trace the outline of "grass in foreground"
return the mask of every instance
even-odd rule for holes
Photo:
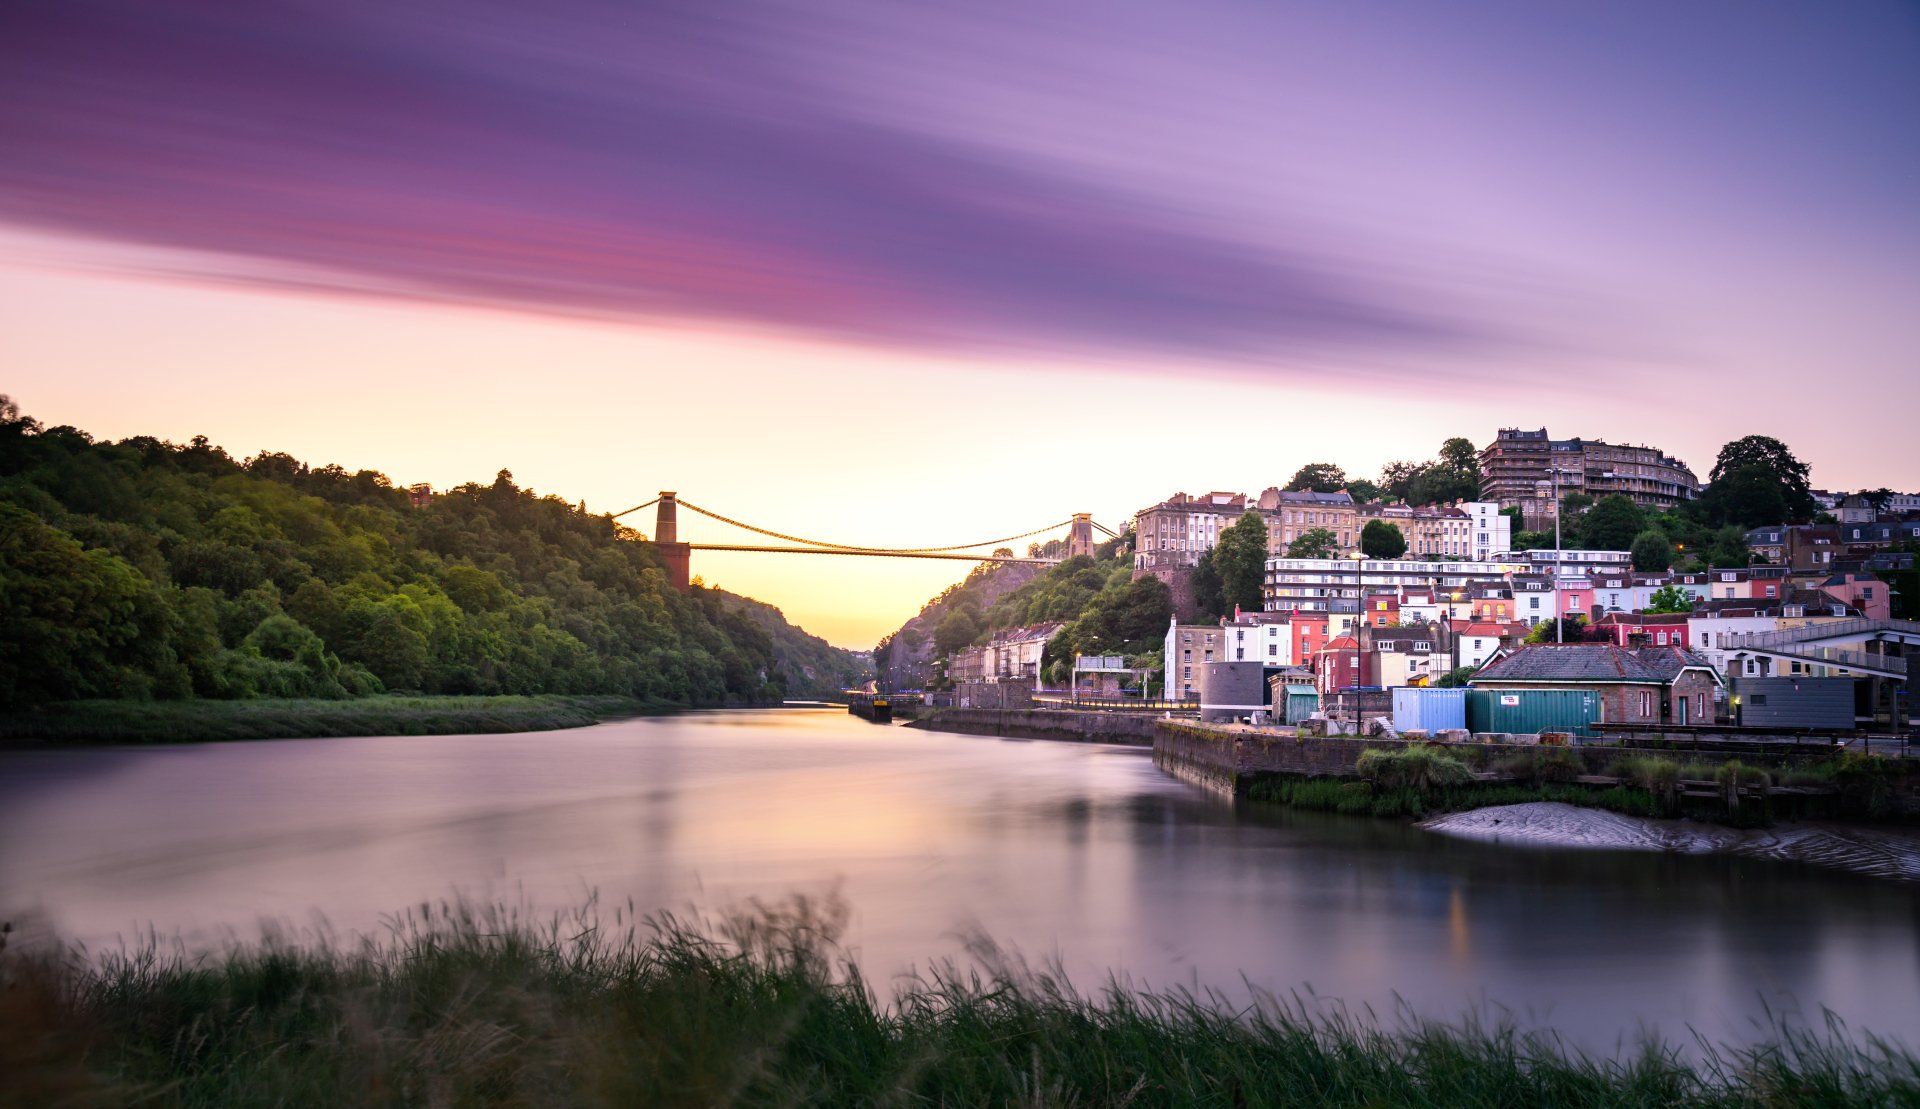
[[[819,1105],[1674,1106],[1888,1105],[1920,1103],[1920,1065],[1902,1050],[1854,1041],[1837,1025],[1815,1034],[1781,1028],[1775,1041],[1757,1048],[1701,1048],[1693,1061],[1657,1043],[1622,1061],[1596,1060],[1498,1023],[1432,1024],[1404,1017],[1392,1028],[1363,1016],[1312,1016],[1297,1001],[1234,1009],[1218,999],[1111,989],[1094,998],[983,949],[985,972],[942,971],[907,984],[885,1006],[846,964],[834,942],[845,911],[833,903],[794,902],[694,928],[663,918],[637,927],[620,911],[605,928],[591,909],[539,926],[507,910],[425,905],[398,922],[384,941],[357,945],[268,943],[198,960],[155,949],[89,962],[70,952],[0,950],[0,1100],[23,1104],[286,1105]]]
[[[59,703],[36,709],[0,712],[0,741],[22,744],[161,743],[279,738],[490,733],[548,730],[589,725],[612,717],[671,709],[675,706],[608,696],[541,695],[537,696],[381,696],[343,700],[291,699],[156,701],[101,700]]]

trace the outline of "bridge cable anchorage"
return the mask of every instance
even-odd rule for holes
[[[618,513],[613,513],[609,515],[609,519],[617,519],[623,516],[629,515],[655,505],[662,498],[656,497],[656,498]]]
[[[817,547],[857,553],[904,555],[945,553],[1015,541],[1057,530],[1070,524],[1070,519],[1009,537],[941,547],[907,548],[888,548],[865,546],[854,546],[809,539],[758,527],[717,513],[681,499],[677,502],[683,507],[723,523],[781,540]]]

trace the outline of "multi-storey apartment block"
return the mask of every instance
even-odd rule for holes
[[[1481,451],[1482,497],[1503,507],[1520,506],[1527,527],[1539,529],[1553,525],[1556,472],[1560,497],[1579,491],[1596,500],[1620,493],[1645,506],[1666,507],[1699,497],[1699,484],[1695,475],[1683,462],[1651,447],[1613,444],[1598,440],[1552,440],[1545,429],[1530,430],[1500,429],[1495,440]]]

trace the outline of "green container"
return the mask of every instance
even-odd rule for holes
[[[1319,698],[1313,686],[1302,684],[1288,684],[1285,688],[1285,696],[1284,719],[1287,724],[1296,724],[1306,719],[1318,710]]]
[[[1525,734],[1553,731],[1589,736],[1597,734],[1592,726],[1600,720],[1601,700],[1598,691],[1566,690],[1475,690],[1467,697],[1467,725],[1470,731]]]

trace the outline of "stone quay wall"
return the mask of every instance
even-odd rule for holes
[[[1159,718],[1151,714],[1047,709],[989,709],[948,708],[926,713],[909,727],[993,737],[1094,742],[1149,746],[1155,741],[1154,724]]]

